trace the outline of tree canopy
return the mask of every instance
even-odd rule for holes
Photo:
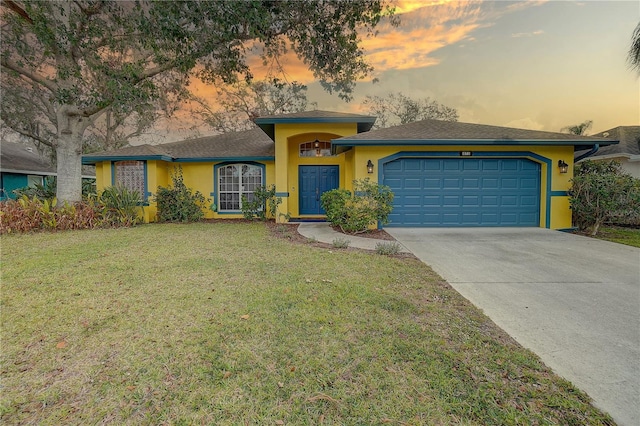
[[[382,128],[428,119],[434,119],[448,121],[457,121],[459,117],[457,110],[455,108],[449,107],[429,98],[418,99],[414,99],[400,92],[395,93],[391,93],[385,96],[367,96],[363,102],[363,106],[367,113],[377,117],[374,128]]]
[[[266,60],[275,59],[290,49],[300,57],[326,89],[348,99],[352,96],[355,82],[372,72],[359,43],[362,36],[371,36],[381,18],[392,13],[382,0],[290,0],[251,2],[245,1],[164,1],[142,0],[125,2],[82,0],[50,2],[1,0],[2,41],[2,120],[19,133],[52,146],[57,152],[58,198],[68,201],[79,201],[81,192],[81,152],[86,130],[107,112],[122,116],[140,107],[142,112],[167,94],[178,98],[185,96],[189,79],[194,76],[212,84],[233,83],[243,79],[250,80],[252,75],[247,58],[259,54]]]
[[[640,73],[640,23],[638,23],[632,35],[631,43],[628,54],[628,61],[632,69],[636,70],[639,75]]]
[[[241,81],[229,86],[218,87],[215,102],[197,97],[194,100],[195,106],[194,111],[195,115],[200,117],[209,127],[221,133],[233,131],[247,130],[255,126],[253,119],[261,116],[283,114],[305,111],[309,105],[306,93],[308,87],[295,81],[289,83],[278,78],[268,78],[261,81]]]

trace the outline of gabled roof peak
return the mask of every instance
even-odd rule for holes
[[[273,140],[275,140],[275,124],[298,124],[321,123],[357,123],[357,133],[365,132],[371,129],[377,117],[364,115],[331,111],[316,110],[286,114],[266,116],[257,118],[253,121]]]

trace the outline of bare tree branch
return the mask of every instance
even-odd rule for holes
[[[15,13],[22,18],[31,25],[33,25],[33,21],[32,19],[24,9],[18,5],[15,1],[9,0],[2,0],[1,5],[9,9]]]

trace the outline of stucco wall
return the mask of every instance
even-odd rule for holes
[[[311,142],[315,140],[329,141],[337,138],[357,134],[357,123],[297,123],[295,124],[276,124],[275,129],[275,147],[276,151],[275,176],[276,191],[283,201],[279,208],[281,212],[288,213],[293,217],[299,217],[299,176],[298,171],[300,165],[339,165],[340,186],[344,187],[347,183],[345,179],[349,174],[346,170],[345,155],[322,157],[299,157],[299,144],[306,142]]]

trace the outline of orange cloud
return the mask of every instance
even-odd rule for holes
[[[439,64],[441,59],[434,57],[433,53],[444,47],[464,41],[472,43],[475,39],[472,35],[477,29],[490,26],[500,18],[517,10],[540,5],[543,1],[504,3],[482,2],[478,0],[465,1],[443,0],[397,0],[393,3],[401,23],[396,28],[386,19],[377,26],[378,36],[363,36],[361,43],[366,58],[374,68],[376,74],[389,70],[403,70],[427,67]],[[277,59],[277,63],[265,64],[257,54],[249,56],[248,63],[255,79],[259,80],[277,71],[279,65],[285,70],[285,80],[307,84],[316,80],[313,74],[291,49],[288,53]],[[214,91],[205,89],[209,96],[214,95]],[[200,93],[200,85],[194,81],[194,85]],[[539,31],[531,34],[538,35]],[[252,49],[255,53],[260,50]]]

